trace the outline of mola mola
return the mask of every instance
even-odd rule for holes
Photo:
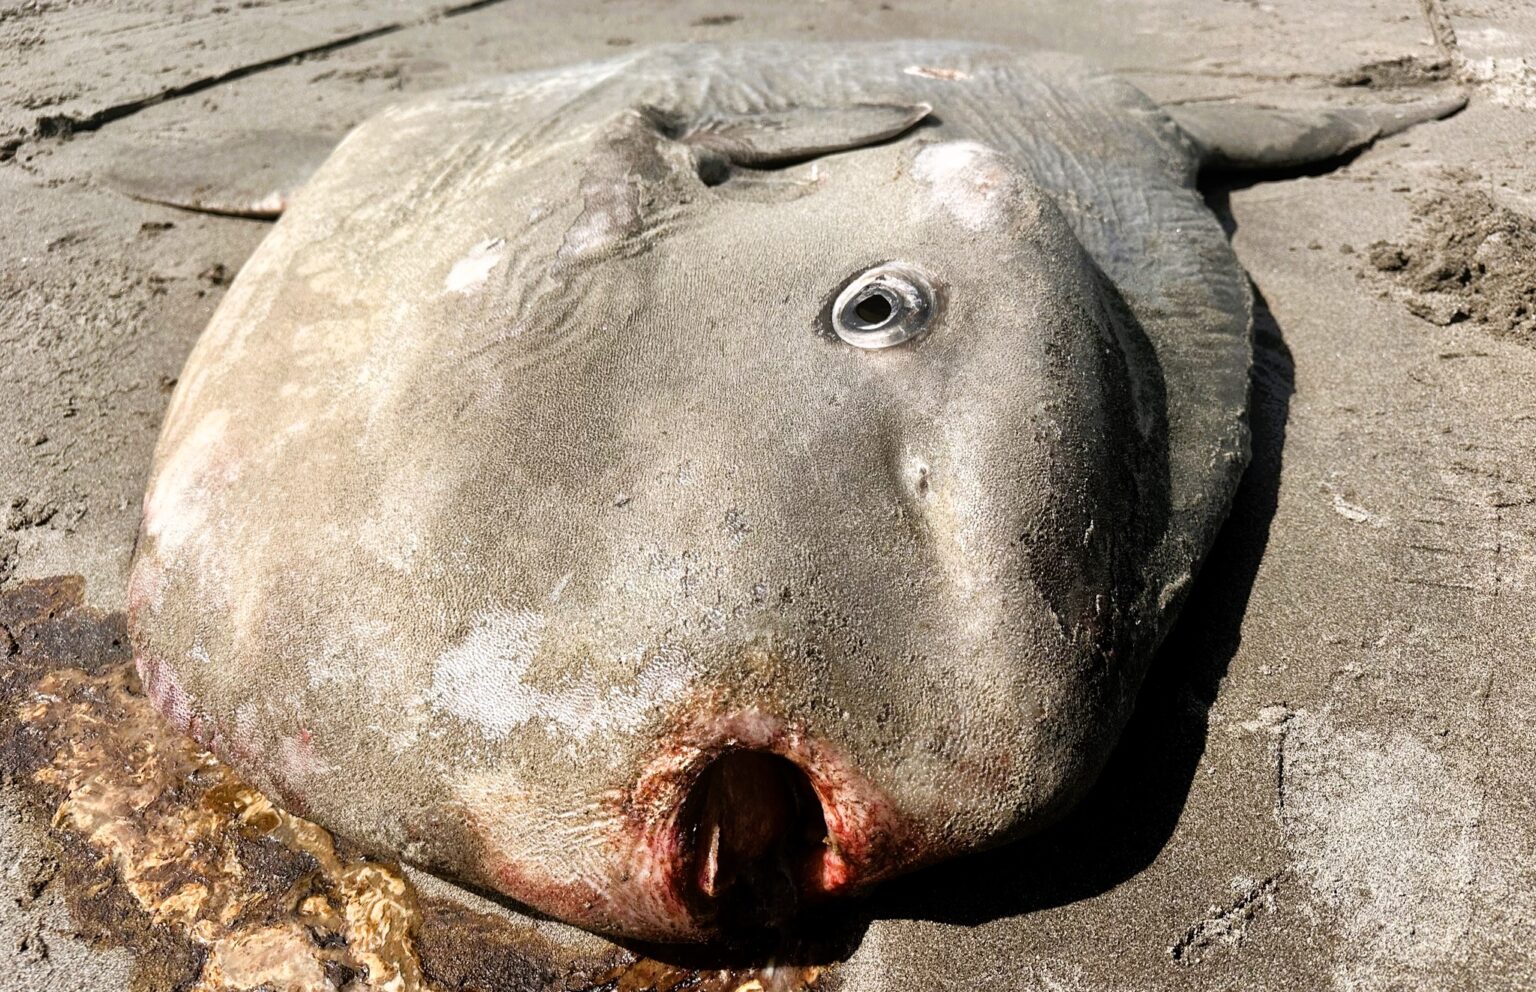
[[[130,590],[132,641],[146,689],[171,719],[289,806],[362,844],[596,931],[681,942],[784,920],[803,907],[935,861],[1027,835],[1065,811],[1093,782],[1228,507],[1248,453],[1249,283],[1194,183],[1201,166],[1278,167],[1329,158],[1461,103],[1301,113],[1203,104],[1163,110],[1127,83],[1067,56],[929,43],[661,47],[603,63],[505,77],[393,106],[351,132],[306,182],[230,288],[180,376],[154,460]]]

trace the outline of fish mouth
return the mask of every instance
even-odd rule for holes
[[[685,734],[686,740],[673,739],[642,779],[632,809],[649,822],[642,860],[655,867],[663,901],[681,910],[681,932],[726,935],[781,929],[808,906],[860,889],[899,868],[905,832],[887,795],[859,773],[830,745],[755,711],[711,721],[710,731]]]
[[[803,903],[825,894],[826,860],[837,857],[820,799],[808,775],[791,760],[768,751],[737,749],[715,758],[699,775],[684,804],[677,825],[685,858],[681,881],[684,899],[701,915],[711,918],[723,932],[782,926],[796,915]]]

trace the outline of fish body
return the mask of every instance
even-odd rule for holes
[[[703,940],[961,853],[1025,836],[1060,815],[1092,782],[1128,716],[1149,661],[1227,511],[1246,460],[1251,317],[1248,281],[1194,184],[1205,146],[1131,85],[1074,58],[969,45],[918,42],[853,45],[670,46],[586,66],[500,78],[389,108],[350,133],[300,191],[231,287],[181,375],[155,456],[130,594],[132,636],[143,681],[163,712],[289,806],[357,841],[592,929],[655,940]]]

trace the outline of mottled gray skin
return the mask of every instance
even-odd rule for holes
[[[921,864],[1029,834],[1090,786],[1129,712],[1149,659],[1223,518],[1246,459],[1250,305],[1246,278],[1194,185],[1201,146],[1131,86],[1073,59],[945,43],[670,48],[562,71],[510,77],[391,108],[353,131],[306,186],[241,273],[185,367],[158,447],[130,597],[139,669],[164,711],[293,808],[363,843],[591,928],[666,941],[709,938],[719,920],[695,886],[700,854],[686,808],[705,766],[734,748],[774,752],[801,766],[822,807],[829,841],[794,870],[806,898],[851,891]],[[884,351],[856,350],[830,333],[828,305],[849,278],[887,260],[919,267],[937,287],[938,313],[924,337]],[[892,138],[860,118],[868,104],[912,109]]]

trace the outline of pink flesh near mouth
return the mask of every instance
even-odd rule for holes
[[[659,942],[715,940],[780,929],[805,908],[854,892],[909,865],[911,834],[884,793],[860,775],[830,746],[755,711],[706,719],[657,743],[659,754],[617,806],[614,831],[608,834],[606,866],[597,872],[552,876],[541,862],[505,858],[497,852],[493,834],[487,833],[482,876],[503,893],[577,926],[636,939]]]
[[[708,933],[778,926],[809,905],[861,888],[897,868],[893,858],[901,833],[892,805],[884,793],[853,771],[831,747],[755,710],[709,719],[707,728],[695,728],[669,743],[635,789],[635,813],[645,818],[637,855],[658,868],[654,878],[665,890],[668,902],[683,909],[690,929]]]

